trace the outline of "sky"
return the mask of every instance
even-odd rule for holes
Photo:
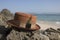
[[[12,12],[14,13],[17,12],[23,12],[36,13],[60,13],[60,0],[0,0],[0,11],[3,9],[8,9]]]

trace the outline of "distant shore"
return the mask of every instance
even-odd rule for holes
[[[60,22],[56,22],[46,21],[37,21],[37,24],[40,25],[41,29],[46,30],[44,29],[50,28],[50,27],[55,29],[60,28]]]

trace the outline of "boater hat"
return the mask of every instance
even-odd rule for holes
[[[8,20],[7,23],[12,26],[19,28],[22,28],[28,30],[36,30],[40,29],[40,26],[36,24],[36,16],[29,14],[18,12],[16,12],[13,20]]]

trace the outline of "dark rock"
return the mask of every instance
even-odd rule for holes
[[[49,28],[44,31],[49,32],[60,33],[58,30],[51,28]]]
[[[45,30],[44,33],[45,35],[49,37],[50,40],[60,40],[60,32],[58,30],[51,28],[49,28]]]
[[[60,28],[56,29],[59,31],[60,31]]]
[[[0,40],[8,40],[6,38],[8,34],[9,36],[9,34],[12,29],[10,28],[5,28],[4,26],[0,26]]]

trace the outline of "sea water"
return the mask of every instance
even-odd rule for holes
[[[60,14],[35,14],[37,17],[37,21],[43,21],[54,22],[57,24],[60,24]]]
[[[44,30],[50,28],[54,28],[55,29],[60,28],[60,14],[32,14],[34,15],[38,16],[37,17],[36,25],[37,23],[41,28],[42,29]]]

